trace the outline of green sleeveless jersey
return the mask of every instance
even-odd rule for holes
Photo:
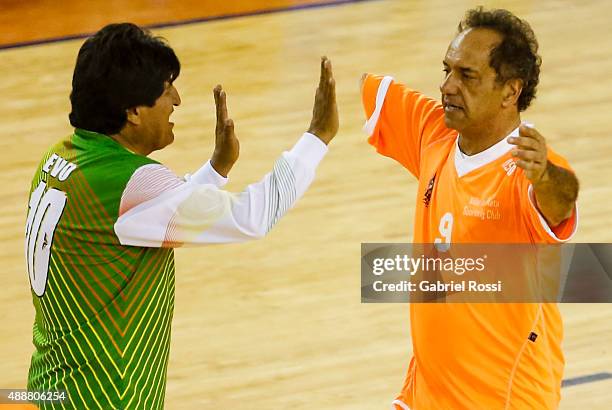
[[[29,390],[65,390],[70,398],[62,403],[39,402],[40,408],[158,409],[163,408],[174,301],[174,255],[172,249],[122,246],[112,228],[118,217],[122,194],[129,179],[139,167],[157,162],[127,150],[108,136],[77,129],[74,134],[54,145],[43,158],[32,181],[26,227],[25,251],[35,310],[33,333],[34,352],[32,357],[27,386]]]

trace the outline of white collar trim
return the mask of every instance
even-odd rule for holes
[[[479,153],[469,156],[461,152],[458,144],[459,136],[456,138],[455,147],[455,166],[458,177],[461,177],[472,171],[485,165],[499,158],[515,147],[509,143],[506,138],[519,136],[519,128],[517,127],[508,135],[494,145]]]

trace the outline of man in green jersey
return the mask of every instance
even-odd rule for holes
[[[170,144],[174,137],[169,116],[181,101],[174,82],[180,71],[179,59],[165,41],[132,24],[109,24],[84,43],[78,54],[72,84],[70,121],[76,131],[51,147],[41,160],[32,182],[26,226],[25,252],[36,314],[33,329],[34,351],[28,378],[28,390],[66,390],[70,400],[60,403],[38,402],[41,408],[159,409],[163,408],[174,301],[174,247],[187,244],[236,242],[263,237],[307,189],[339,126],[330,60],[324,57],[310,127],[292,149],[281,154],[270,173],[237,195],[221,190],[238,155],[239,145],[227,113],[224,90],[218,85],[214,91],[217,112],[216,143],[212,158],[191,175],[181,178],[147,155]]]

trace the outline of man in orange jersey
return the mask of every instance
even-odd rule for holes
[[[567,162],[548,147],[543,136],[533,128],[521,123],[520,113],[528,107],[535,96],[541,60],[537,53],[538,44],[529,24],[505,10],[486,10],[479,8],[468,11],[446,53],[443,63],[444,78],[440,86],[441,102],[429,98],[388,77],[365,75],[362,79],[362,98],[367,118],[365,129],[370,136],[369,141],[381,154],[395,159],[419,180],[414,228],[414,242],[421,243],[504,243],[557,243],[569,240],[576,228],[578,183]],[[393,404],[393,409],[434,410],[477,409],[552,409],[558,407],[564,362],[561,348],[562,324],[557,305],[540,303],[484,304],[414,304],[410,305],[411,331],[414,353],[402,391]]]

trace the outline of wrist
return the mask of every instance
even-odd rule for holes
[[[231,169],[233,164],[229,165],[223,161],[219,160],[213,153],[213,156],[210,161],[211,165],[216,172],[220,175],[226,178],[227,178],[228,174]]]
[[[322,142],[326,145],[328,145],[332,138],[328,136],[323,132],[315,130],[312,127],[308,129],[307,133],[314,135],[316,137]]]
[[[547,184],[550,182],[551,178],[551,168],[556,166],[549,161],[548,160],[545,168],[543,172],[537,181],[533,184],[534,188],[538,185],[542,185]]]

